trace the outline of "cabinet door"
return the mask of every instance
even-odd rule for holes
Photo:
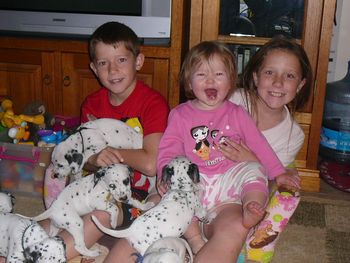
[[[10,98],[13,102],[15,114],[19,114],[23,112],[24,107],[31,102],[40,100],[45,103],[47,92],[43,89],[49,88],[52,83],[53,73],[52,68],[43,68],[42,61],[53,54],[37,51],[4,49],[0,49],[0,98]]]
[[[62,53],[61,56],[62,73],[60,82],[62,95],[60,97],[61,101],[60,101],[59,105],[62,105],[61,114],[69,116],[79,116],[81,104],[87,95],[97,90],[100,86],[89,66],[89,59],[87,54],[83,53]]]
[[[80,116],[80,108],[82,103],[86,96],[100,88],[100,85],[89,67],[89,59],[87,54],[77,53],[62,53],[62,75],[61,84],[62,90],[61,101],[57,104],[62,106],[61,113],[69,116]],[[168,76],[169,64],[168,59],[158,59],[146,57],[144,65],[138,74],[138,78],[161,93],[166,99],[168,94]]]
[[[164,96],[169,103],[170,98],[168,97],[169,89],[168,79],[169,71],[169,59],[163,59],[146,57],[144,64],[142,68],[138,73],[138,79],[142,81],[157,91]]]

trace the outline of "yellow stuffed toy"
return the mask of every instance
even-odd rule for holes
[[[45,120],[43,115],[41,114],[40,114],[33,116],[21,114],[19,115],[15,115],[13,109],[13,104],[11,100],[7,99],[6,99],[1,103],[1,107],[3,111],[0,116],[1,121],[1,125],[8,128],[11,128],[15,126],[22,126],[20,125],[24,122],[31,123],[38,125],[39,125],[43,124]]]
[[[3,127],[8,128],[8,136],[13,139],[13,143],[18,143],[22,141],[27,141],[31,133],[28,131],[28,123],[31,123],[35,125],[41,125],[46,121],[43,114],[32,115],[34,116],[24,114],[16,115],[13,110],[13,103],[10,99],[6,99],[1,102],[1,107],[2,111],[0,113],[0,122]]]

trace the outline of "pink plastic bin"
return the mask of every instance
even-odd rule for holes
[[[52,147],[35,147],[30,145],[6,143],[0,143],[0,182],[2,190],[10,192],[14,194],[29,195],[31,196],[42,197],[43,189],[43,182],[45,171],[51,160]]]

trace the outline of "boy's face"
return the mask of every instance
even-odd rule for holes
[[[113,45],[100,42],[95,46],[96,61],[91,62],[90,66],[100,81],[102,85],[108,89],[111,93],[111,103],[114,105],[120,105],[132,92],[136,85],[136,72],[141,69],[144,61],[144,57],[141,53],[135,58],[132,52],[126,49],[124,43],[118,43]]]

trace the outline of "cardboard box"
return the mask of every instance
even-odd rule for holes
[[[35,147],[30,145],[6,143],[0,143],[0,182],[2,190],[8,191],[16,195],[24,195],[36,197],[42,197],[43,193],[43,183],[45,171],[51,161],[51,154],[54,147]]]

